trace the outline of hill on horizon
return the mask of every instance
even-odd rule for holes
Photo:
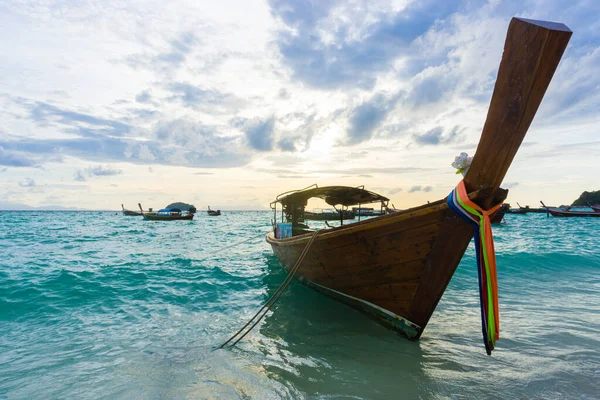
[[[592,205],[600,204],[600,190],[596,190],[598,191],[593,191],[591,192],[585,191],[581,194],[579,198],[572,203],[572,206],[588,206],[588,203]]]
[[[192,207],[196,208],[193,205],[182,202],[175,202],[166,206],[165,208],[175,208],[180,209],[183,211],[187,211]]]

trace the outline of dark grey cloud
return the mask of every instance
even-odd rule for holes
[[[412,186],[408,191],[408,193],[418,192],[419,191],[426,192],[430,192],[432,189],[432,187],[430,186],[414,185],[416,186]]]
[[[458,141],[460,138],[459,133],[463,130],[458,126],[453,127],[447,134],[444,134],[444,130],[440,125],[428,131],[423,134],[414,136],[415,143],[422,145],[435,145],[446,144]]]
[[[32,187],[36,186],[36,183],[34,179],[30,178],[25,178],[25,180],[19,182],[19,186],[24,187]]]
[[[370,8],[368,3],[358,5],[337,1],[318,2],[318,6],[310,1],[284,0],[270,0],[271,13],[277,17],[291,29],[279,31],[276,43],[285,63],[291,68],[295,78],[309,85],[322,88],[359,87],[368,89],[372,87],[378,74],[391,68],[393,61],[401,55],[410,55],[409,48],[413,40],[425,33],[437,21],[446,17],[461,8],[463,2],[450,2],[426,1],[414,2],[399,12],[388,12],[377,14],[377,21],[364,21],[367,16],[365,11]],[[356,25],[362,25],[361,35],[356,34]],[[344,15],[336,18],[331,15],[333,10]]]

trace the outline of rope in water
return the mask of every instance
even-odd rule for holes
[[[208,258],[210,256],[214,255],[223,251],[245,243],[249,242],[258,238],[261,238],[267,235],[270,231],[265,232],[258,234],[260,235],[250,237],[250,238],[225,246],[216,250],[215,250],[205,253],[205,256],[199,259],[197,259],[197,261],[201,261]]]
[[[474,235],[478,272],[483,339],[487,354],[491,355],[499,336],[500,324],[499,319],[496,262],[490,216],[499,209],[502,204],[497,205],[488,210],[484,210],[469,199],[464,181],[461,181],[448,197],[447,202],[448,206],[462,218],[474,227]]]
[[[241,333],[254,321],[254,323],[238,338],[229,347],[233,347],[249,333],[254,329],[254,328],[264,317],[289,285],[292,279],[296,273],[303,261],[318,234],[324,230],[320,230],[313,233],[295,264],[277,290],[261,308],[249,321],[225,342],[218,347],[223,348]]]

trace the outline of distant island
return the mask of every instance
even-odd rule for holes
[[[176,202],[168,205],[164,208],[172,209],[175,208],[175,209],[179,209],[183,211],[188,211],[193,208],[195,211],[196,209],[193,205],[181,202]]]
[[[600,190],[596,191],[592,191],[592,192],[585,191],[581,194],[579,198],[572,203],[572,206],[588,206],[588,203],[592,205],[600,204]]]

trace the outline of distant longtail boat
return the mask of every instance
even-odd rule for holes
[[[178,209],[162,209],[156,212],[144,212],[142,206],[138,203],[141,212],[145,220],[158,221],[164,221],[187,220],[193,220],[196,209],[191,210],[185,213]]]
[[[142,212],[138,212],[125,209],[123,203],[122,205],[122,211],[123,215],[128,216],[141,216],[143,215]]]

